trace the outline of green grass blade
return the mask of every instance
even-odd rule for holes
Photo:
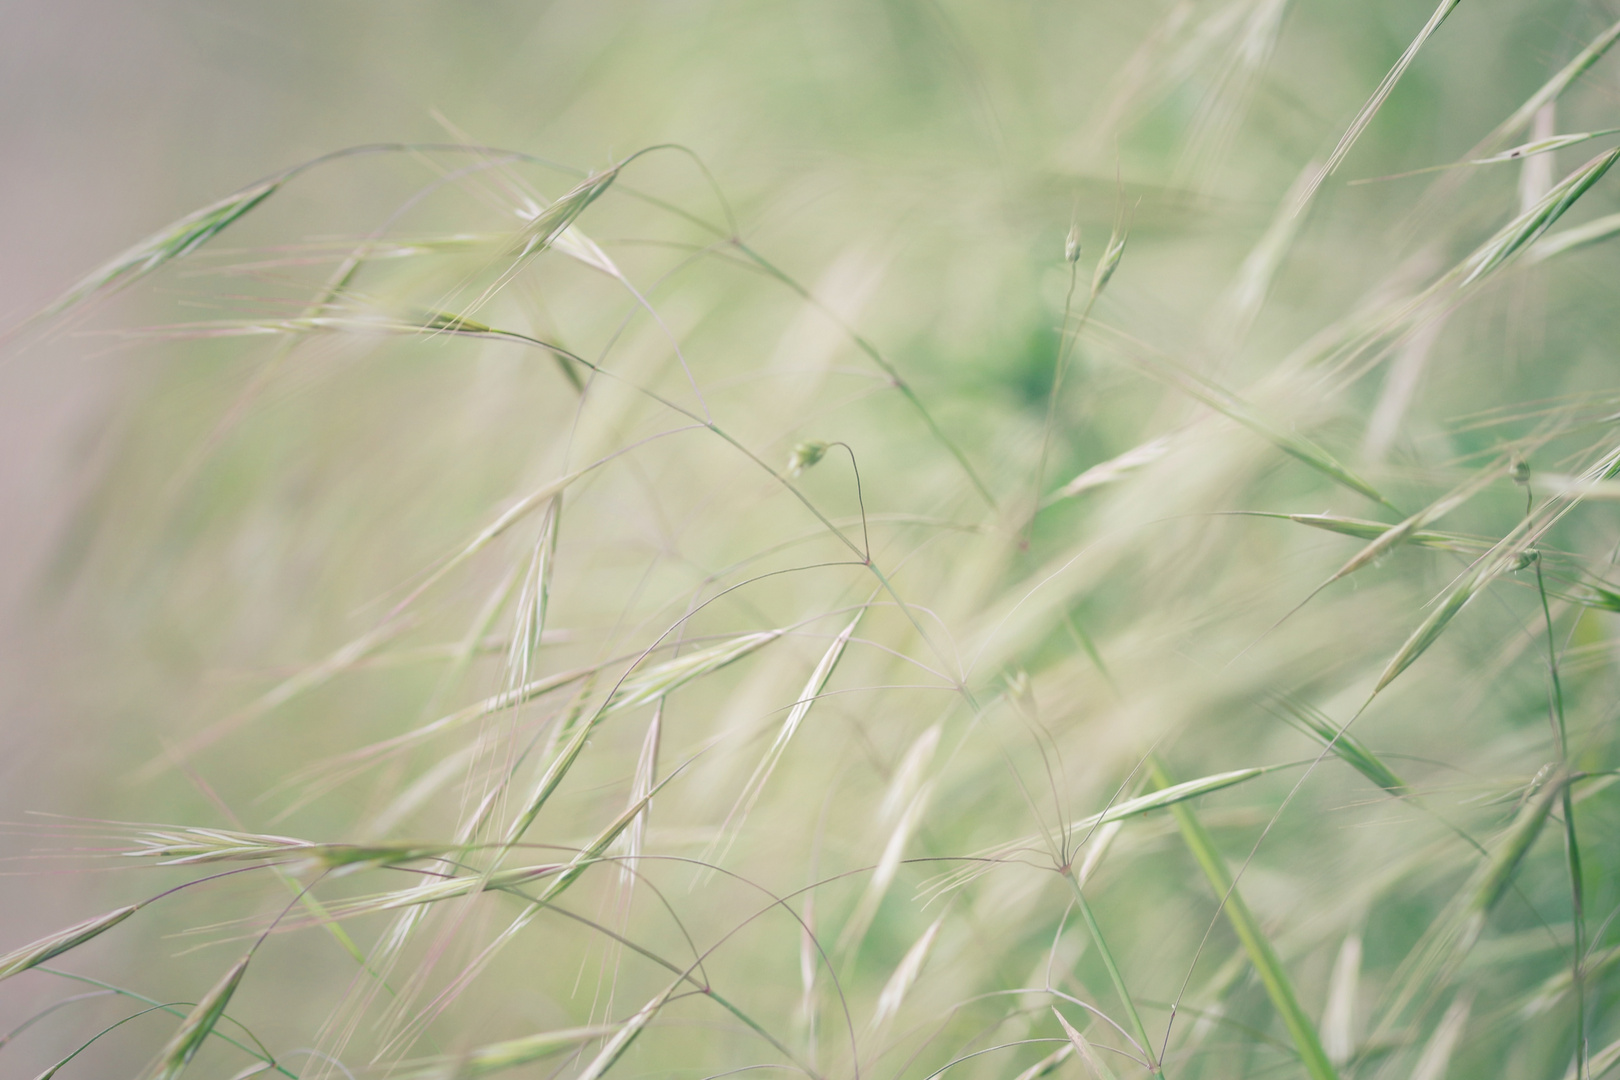
[[[1461,0],[1441,0],[1427,22],[1383,79],[1348,127],[1315,179],[1301,194],[1298,204],[1301,210],[1324,181],[1335,172],[1391,93],[1422,47],[1456,7]]]

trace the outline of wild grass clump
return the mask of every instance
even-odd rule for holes
[[[756,242],[739,222],[770,220],[766,196],[739,207],[692,150],[662,145],[574,174],[516,150],[457,143],[367,147],[298,165],[180,220],[87,277],[22,334],[52,333],[147,278],[188,295],[173,317],[119,314],[93,330],[158,363],[56,575],[62,616],[101,648],[80,708],[121,707],[119,783],[67,816],[18,825],[30,848],[68,857],[106,913],[5,945],[0,978],[28,981],[30,1003],[1,1047],[66,1078],[90,1061],[146,1062],[147,1077],[723,1076],[766,1070],[834,1080],[868,1077],[1601,1077],[1620,1064],[1620,859],[1615,712],[1620,388],[1614,377],[1614,148],[1572,168],[1559,151],[1613,137],[1595,79],[1620,28],[1587,34],[1449,160],[1405,161],[1380,129],[1466,10],[1445,0],[1356,108],[1326,96],[1302,153],[1247,173],[1245,154],[1287,150],[1247,120],[1270,55],[1289,56],[1280,3],[1177,6],[1097,98],[1086,167],[1009,195],[1001,245],[924,232],[909,248],[867,229],[895,207],[816,219],[815,240],[849,247],[814,267],[815,241]],[[300,240],[277,200],[344,170],[425,171],[419,195],[338,239]],[[981,207],[917,189],[910,220],[982,220]],[[1233,175],[1249,177],[1270,203],[1231,226]],[[998,274],[1026,289],[1019,309],[986,283]],[[1582,127],[1509,144],[1568,114]]]

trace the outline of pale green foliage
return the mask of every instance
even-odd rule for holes
[[[134,283],[112,331],[148,374],[123,405],[49,585],[62,758],[87,772],[67,818],[39,818],[16,854],[121,871],[68,878],[83,908],[13,934],[0,976],[44,1001],[52,979],[90,979],[147,1020],[63,1006],[0,1047],[91,1075],[96,1060],[153,1061],[151,1075],[399,1076],[712,1077],[768,1070],[820,1080],[1103,1078],[1597,1076],[1620,1060],[1620,864],[1617,860],[1620,415],[1616,149],[1574,164],[1602,136],[1616,27],[1582,9],[1314,6],[1259,0],[1133,5],[814,5],[639,8],[591,59],[547,53],[544,140],[592,130],[591,170],[560,170],[526,153],[476,145],[374,146],[300,165],[182,219],[73,286],[55,314]],[[578,49],[628,7],[563,0],[524,47]],[[630,101],[668,103],[695,147],[628,145]],[[263,940],[220,979],[220,946]],[[301,220],[327,203],[346,225]]]

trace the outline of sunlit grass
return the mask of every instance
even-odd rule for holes
[[[422,1077],[797,1074],[816,1078],[974,1076],[1598,1077],[1619,1061],[1613,642],[1620,459],[1613,366],[1611,150],[1604,122],[1564,138],[1532,132],[1535,119],[1603,110],[1591,81],[1617,31],[1594,29],[1463,156],[1418,164],[1365,148],[1462,13],[1446,0],[1355,110],[1324,98],[1303,155],[1252,115],[1271,60],[1292,62],[1282,3],[1179,6],[1139,41],[1070,135],[1091,145],[1085,169],[1012,186],[995,221],[958,196],[984,174],[797,211],[812,223],[771,231],[771,194],[739,198],[687,147],[655,146],[594,170],[563,170],[525,152],[455,143],[367,146],[289,168],[168,227],[86,277],[12,343],[82,325],[89,341],[160,360],[57,568],[55,599],[96,652],[75,701],[131,718],[112,735],[118,786],[75,817],[26,823],[29,846],[65,854],[111,902],[0,958],[0,977],[32,980],[47,1025],[87,1060],[150,1061],[146,1074]],[[416,177],[418,194],[333,237],[302,238],[291,195],[351,176]],[[152,287],[138,320],[96,306],[139,282]],[[1262,205],[1229,237],[1234,169]],[[52,1004],[96,979],[93,1007]]]

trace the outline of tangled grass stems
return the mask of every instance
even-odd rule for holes
[[[647,1070],[715,1077],[771,1067],[810,1076],[1305,1075],[1317,1080],[1473,1074],[1599,1076],[1614,1064],[1613,713],[1615,402],[1602,363],[1605,319],[1580,276],[1612,259],[1612,150],[1499,206],[1486,164],[1546,163],[1610,130],[1587,115],[1585,80],[1617,37],[1606,29],[1553,73],[1524,67],[1533,94],[1423,193],[1373,208],[1326,184],[1352,153],[1386,175],[1413,165],[1383,138],[1426,95],[1413,73],[1449,62],[1429,41],[1470,10],[1445,0],[1365,102],[1322,164],[1244,116],[1295,41],[1272,1],[1214,4],[1164,20],[1116,81],[1113,228],[1080,302],[1079,233],[1105,214],[1104,183],[1066,175],[1027,186],[1075,197],[1060,260],[1056,204],[1011,184],[1012,215],[962,182],[834,216],[812,241],[750,227],[781,208],[727,199],[700,157],[674,143],[573,171],[554,200],[529,181],[533,155],[458,142],[364,146],[297,165],[182,219],[82,278],[48,314],[68,318],[152,275],[178,273],[219,315],[146,318],[130,349],[226,359],[215,388],[176,361],[93,505],[81,572],[91,616],[189,647],[171,675],[130,676],[134,646],[103,647],[105,680],[167,726],[130,735],[147,765],[108,798],[155,809],[104,815],[189,824],[57,828],[54,835],[172,876],[224,864],[238,888],[195,891],[135,923],[121,906],[7,954],[5,972],[34,981],[65,953],[102,964],[109,943],[144,958],[155,922],[203,948],[244,940],[300,958],[296,979],[254,960],[254,987],[283,1002],[266,1043],[308,1046],[305,1080],[369,1071],[428,1079],[535,1069],[586,1080]],[[287,183],[341,157],[424,165],[432,176],[347,240],[206,249],[224,232],[276,231]],[[237,1013],[262,1026],[239,959],[157,1052],[153,1074],[201,1073]],[[146,1033],[90,1017],[87,1003],[83,1064]],[[1348,108],[1329,88],[1368,85],[1360,70],[1313,86],[1305,127]],[[150,434],[200,400],[220,405],[196,433]],[[224,826],[183,811],[182,778],[211,793]],[[261,888],[295,892],[280,916],[240,903]],[[818,246],[844,227],[864,257],[831,258]],[[1526,324],[1544,336],[1527,362],[1512,341]],[[850,266],[893,267],[881,293]],[[814,289],[782,267],[827,265]],[[1484,195],[1442,206],[1470,175]],[[252,1066],[296,1072],[266,1047]],[[209,667],[269,673],[210,681]],[[142,677],[170,696],[141,704]]]

